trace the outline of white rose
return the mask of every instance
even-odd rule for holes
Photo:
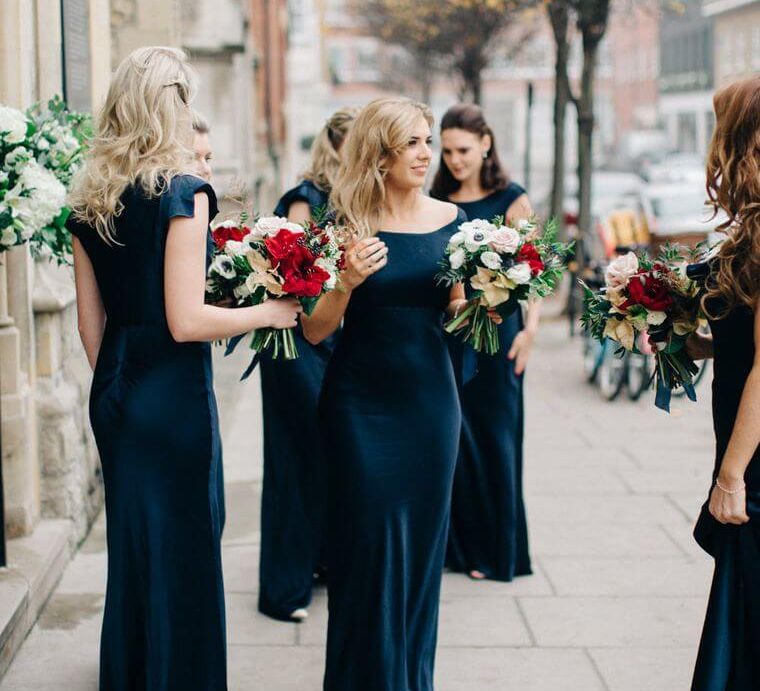
[[[287,222],[279,228],[285,229],[295,233],[304,233],[304,227],[299,224],[290,222]]]
[[[227,255],[217,255],[214,259],[211,265],[211,269],[223,277],[229,279],[235,278],[236,274],[232,260]]]
[[[462,244],[464,240],[464,232],[458,231],[451,236],[449,240],[449,246],[457,246]]]
[[[605,281],[607,286],[611,288],[617,288],[626,286],[631,278],[639,269],[639,262],[634,252],[630,252],[617,258],[610,263],[605,273]]]
[[[647,325],[653,325],[655,326],[660,325],[667,319],[667,314],[663,311],[648,311],[646,318]]]
[[[2,230],[2,234],[0,236],[0,245],[7,247],[14,246],[17,242],[17,235],[15,230],[13,226],[8,226]]]
[[[508,278],[518,285],[526,284],[530,281],[532,274],[530,265],[526,263],[518,263],[511,267],[507,272],[507,278]]]
[[[497,252],[505,254],[511,254],[515,253],[519,245],[520,239],[519,233],[514,229],[505,227],[501,227],[493,234],[490,245]]]
[[[287,218],[273,216],[271,217],[261,217],[256,220],[252,233],[260,238],[275,234],[282,228],[293,224],[289,224]]]
[[[501,259],[499,255],[495,252],[490,251],[486,251],[480,255],[480,259],[483,265],[490,269],[496,270],[501,267]]]
[[[39,150],[44,151],[48,150],[50,148],[50,144],[46,138],[42,137],[37,140],[36,145]]]
[[[452,269],[457,270],[462,266],[465,260],[466,256],[464,249],[459,248],[452,252],[449,256],[449,261]]]
[[[15,144],[23,142],[26,137],[28,123],[25,115],[20,111],[16,109],[4,106],[0,106],[0,135],[10,144]]]
[[[529,228],[532,228],[535,224],[531,221],[527,219],[520,219],[517,223],[517,229],[524,231]]]
[[[234,256],[243,254],[248,251],[248,246],[244,243],[239,241],[229,240],[225,243],[224,250],[225,254],[229,256]]]
[[[315,265],[326,271],[331,277],[326,281],[325,286],[326,290],[333,290],[337,283],[337,272],[334,263],[324,257],[320,257],[315,261]]]

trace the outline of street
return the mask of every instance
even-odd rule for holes
[[[699,403],[675,400],[671,416],[655,409],[651,391],[635,404],[623,398],[608,404],[583,380],[579,339],[569,342],[565,322],[544,323],[527,376],[526,497],[535,575],[507,583],[473,581],[462,575],[446,574],[443,581],[436,687],[437,691],[675,691],[688,688],[711,577],[711,562],[691,540],[691,526],[710,483],[713,449],[708,375],[698,391]],[[318,590],[307,623],[296,625],[271,621],[256,612],[261,472],[260,405],[257,378],[238,384],[248,351],[244,348],[225,361],[217,351],[216,377],[224,444],[228,521],[224,538],[224,566],[227,601],[230,688],[235,691],[317,691],[321,688],[326,622],[326,594]],[[97,688],[98,642],[105,581],[104,519],[100,516],[0,685],[0,691],[93,691]]]

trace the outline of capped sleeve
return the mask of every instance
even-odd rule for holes
[[[503,191],[503,199],[502,204],[504,207],[504,214],[508,210],[515,201],[524,194],[526,194],[526,190],[520,185],[512,181]]]
[[[274,211],[275,215],[283,217],[287,217],[289,209],[295,202],[302,201],[308,203],[312,217],[317,210],[323,209],[327,206],[329,197],[327,193],[315,185],[312,181],[304,180],[300,184],[286,192],[279,201]]]
[[[218,213],[218,205],[215,193],[210,184],[204,180],[192,175],[181,175],[172,179],[169,188],[161,197],[161,210],[162,218],[166,224],[174,217],[193,217],[195,213],[195,195],[200,192],[205,192],[209,200],[209,223]]]

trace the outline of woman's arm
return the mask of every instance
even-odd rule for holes
[[[515,362],[515,373],[518,375],[522,374],[526,367],[537,333],[540,320],[540,301],[532,300],[528,305],[525,323],[522,329],[514,338],[507,358]],[[520,220],[530,219],[534,213],[527,194],[522,194],[511,204],[506,213],[506,217],[509,222],[514,224]]]
[[[106,316],[93,267],[88,255],[78,238],[72,237],[77,305],[78,329],[90,366],[94,371],[102,341],[105,326]]]
[[[336,331],[340,325],[351,298],[352,291],[362,283],[367,277],[383,268],[387,263],[387,245],[376,237],[360,240],[346,250],[346,267],[341,275],[338,289],[332,291],[321,297],[311,315],[302,315],[303,334],[306,340],[313,344],[319,343]]]
[[[192,218],[176,217],[170,221],[166,246],[164,290],[167,321],[172,336],[177,342],[198,341],[210,341],[230,337],[261,327],[294,328],[302,308],[295,299],[284,299],[270,300],[258,306],[230,309],[204,304],[206,273],[205,259],[208,218],[208,196],[203,192],[195,194],[195,214]]]
[[[309,204],[306,201],[300,200],[292,203],[288,209],[287,215],[288,221],[295,223],[301,224],[312,220],[311,212]]]
[[[721,463],[716,484],[711,493],[709,508],[712,515],[719,521],[723,523],[742,524],[749,520],[746,510],[746,491],[744,487],[744,475],[748,466],[760,443],[760,306],[755,305],[754,328],[755,360],[745,383],[737,415],[728,445]]]

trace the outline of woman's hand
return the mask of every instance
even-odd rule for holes
[[[297,299],[293,298],[280,298],[269,300],[260,306],[261,309],[266,311],[266,316],[267,326],[278,329],[289,329],[294,328],[297,324],[299,315],[303,312],[303,307]]]
[[[523,373],[527,364],[535,339],[536,333],[534,330],[526,328],[518,333],[514,339],[507,358],[515,362],[515,372],[518,376]]]
[[[363,283],[367,277],[383,268],[387,263],[388,248],[378,237],[364,238],[356,242],[347,249],[345,255],[346,267],[341,274],[341,283],[347,290],[351,291]]]
[[[701,360],[713,357],[713,343],[712,336],[703,334],[696,331],[688,335],[685,346],[686,353],[692,360]]]
[[[740,525],[748,522],[749,518],[746,512],[746,491],[743,481],[735,481],[723,480],[719,478],[711,492],[709,502],[709,511],[716,520],[723,524],[729,524]]]

